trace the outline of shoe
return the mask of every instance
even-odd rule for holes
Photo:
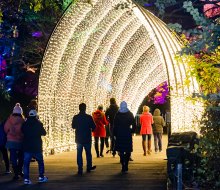
[[[38,181],[39,183],[43,183],[48,181],[48,179],[45,175],[44,177],[39,177]]]
[[[113,152],[112,154],[114,158],[116,154],[116,153],[117,152]]]
[[[159,150],[159,152],[162,152],[162,150]]]
[[[130,156],[129,161],[134,161]]]
[[[19,178],[19,176],[15,175],[13,178],[13,180],[18,180]]]
[[[11,174],[13,172],[9,170],[7,170],[6,169],[5,174]]]
[[[24,184],[29,185],[33,183],[28,179],[24,179]]]
[[[109,150],[107,150],[106,153],[107,154],[111,151]]]
[[[78,171],[77,174],[81,176],[82,176],[83,172],[82,171]]]
[[[90,171],[91,173],[91,171],[96,169],[96,166],[92,166],[91,168],[87,169],[88,174]]]
[[[102,155],[101,153],[100,157],[104,157],[103,153]]]
[[[24,173],[22,172],[18,174],[19,176],[24,177]]]

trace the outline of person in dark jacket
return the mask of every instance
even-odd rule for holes
[[[43,152],[41,135],[42,136],[46,136],[46,132],[41,122],[37,117],[37,112],[36,110],[32,110],[29,112],[29,116],[25,122],[22,126],[22,131],[24,135],[23,141],[24,159],[24,184],[31,184],[31,182],[29,178],[29,168],[32,157],[35,157],[38,163],[39,174],[39,178],[38,180],[40,183],[49,181],[48,180],[48,179],[44,174],[44,163],[43,156],[42,152]]]
[[[7,141],[7,137],[5,132],[4,129],[4,125],[6,121],[7,120],[3,121],[0,125],[0,150],[2,154],[5,165],[5,170],[6,168],[5,174],[9,174],[13,172],[10,171],[10,166],[9,162],[8,151],[6,147],[5,146]]]
[[[115,156],[116,155],[116,151],[114,149],[115,145],[115,141],[113,135],[113,124],[114,118],[116,114],[117,113],[119,108],[117,104],[116,105],[116,101],[115,98],[110,98],[110,104],[109,109],[108,107],[105,113],[106,117],[109,122],[110,130],[110,137],[111,141],[110,150],[111,151],[113,156]]]
[[[72,128],[75,129],[75,141],[77,144],[77,156],[78,174],[81,175],[82,175],[83,171],[83,160],[82,156],[83,148],[85,149],[87,162],[87,172],[89,172],[92,170],[96,169],[96,166],[92,166],[92,156],[91,152],[92,136],[92,131],[94,131],[96,127],[96,126],[91,115],[86,114],[86,105],[85,103],[81,103],[79,106],[79,110],[80,110],[79,114],[75,115],[72,120]]]
[[[119,110],[116,114],[114,119],[113,128],[113,134],[116,140],[115,143],[115,150],[119,152],[121,165],[122,165],[122,171],[123,173],[128,171],[128,165],[129,159],[133,150],[133,144],[132,137],[132,133],[134,133],[136,128],[136,124],[134,116],[129,110],[127,107],[127,103],[124,101],[122,101],[120,105],[120,109]]]

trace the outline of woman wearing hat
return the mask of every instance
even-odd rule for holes
[[[23,153],[22,148],[23,134],[21,130],[21,127],[24,122],[23,111],[20,105],[20,103],[16,103],[15,108],[14,106],[13,112],[9,117],[6,122],[4,126],[5,134],[6,132],[7,136],[6,148],[8,148],[10,153],[10,159],[14,173],[14,175],[13,179],[15,180],[19,179],[19,175],[23,177],[22,169],[23,165]]]

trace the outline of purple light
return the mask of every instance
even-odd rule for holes
[[[34,37],[39,38],[43,36],[41,35],[43,35],[41,31],[35,31],[37,32],[33,32],[32,35]]]
[[[169,93],[168,86],[168,85],[166,81],[164,82],[158,86],[156,88],[156,94],[154,96],[154,104],[162,104],[166,103],[167,99],[166,101],[166,97],[167,97]]]
[[[153,6],[153,3],[146,3],[145,2],[144,7],[149,7]]]

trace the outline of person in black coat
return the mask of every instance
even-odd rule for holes
[[[90,171],[95,169],[96,167],[97,166],[92,166],[92,156],[91,152],[92,136],[92,131],[94,131],[96,127],[96,126],[91,115],[86,114],[86,105],[85,103],[81,103],[79,106],[79,110],[80,110],[79,114],[75,115],[72,120],[72,128],[75,129],[75,141],[77,144],[77,156],[78,174],[81,175],[82,175],[83,171],[83,160],[82,156],[83,148],[85,149],[87,162],[87,172],[91,172]]]
[[[29,116],[25,122],[22,126],[22,130],[24,137],[23,141],[24,161],[24,184],[31,184],[31,182],[29,178],[29,168],[32,157],[35,157],[38,163],[39,175],[39,182],[47,182],[48,178],[44,175],[44,163],[43,156],[42,141],[41,136],[45,136],[46,132],[41,122],[37,117],[37,111],[35,110],[30,110],[29,115]]]
[[[115,143],[115,150],[119,152],[121,165],[122,165],[122,171],[123,173],[128,171],[128,165],[129,159],[133,150],[133,144],[132,137],[132,133],[134,133],[136,128],[136,124],[135,119],[132,113],[131,113],[127,107],[127,103],[124,101],[122,101],[120,105],[120,109],[119,110],[116,114],[114,119],[113,130],[113,134],[116,140]]]
[[[115,98],[110,98],[110,105],[107,109],[105,113],[106,117],[109,122],[109,126],[107,127],[109,127],[110,137],[111,143],[110,147],[110,151],[111,151],[113,156],[117,155],[116,154],[115,147],[115,142],[113,134],[113,124],[115,116],[118,111],[119,108],[117,104],[116,105],[116,101]],[[108,141],[108,139],[105,140]]]

